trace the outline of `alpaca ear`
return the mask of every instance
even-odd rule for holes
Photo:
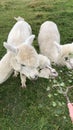
[[[9,44],[5,42],[3,44],[6,49],[16,54],[18,52],[18,48],[16,48],[16,47]]]
[[[55,41],[54,42],[54,46],[55,44],[57,51],[58,49],[58,53],[62,52],[61,51],[62,46],[58,43]]]
[[[23,18],[19,16],[18,17],[14,17],[15,20],[18,21],[24,21],[24,18]]]
[[[35,37],[35,35],[32,35],[27,38],[29,39],[25,39],[27,40],[23,43],[27,44],[32,45],[33,41]]]

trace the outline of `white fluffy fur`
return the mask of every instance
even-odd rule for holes
[[[4,56],[0,61],[0,84],[7,80],[9,78],[13,71],[13,69],[10,64],[11,53],[9,51],[8,53],[4,55]]]
[[[58,72],[57,74],[56,70],[51,67],[51,63],[50,60],[45,56],[40,54],[38,55],[39,59],[39,66],[40,68],[39,77],[45,78],[49,79],[49,77],[54,77],[58,76]]]
[[[60,36],[57,25],[53,22],[51,21],[47,21],[45,22],[41,25],[38,37],[38,42],[40,50],[41,53],[46,56],[52,61],[50,62],[60,65],[65,65],[70,69],[72,69],[73,67],[73,59],[72,57],[70,58],[69,54],[73,54],[73,44],[60,45]]]
[[[32,36],[32,30],[30,24],[29,24],[21,17],[16,18],[15,16],[15,18],[17,21],[10,31],[8,36],[7,43],[10,44],[17,46],[21,43],[23,43],[31,34]]]
[[[57,60],[58,54],[57,49],[54,43],[55,40],[56,42],[60,43],[60,36],[57,26],[54,22],[50,21],[47,21],[45,22],[41,25],[38,37],[38,41],[41,54],[42,54],[48,57],[50,60],[55,62]]]
[[[73,69],[73,43],[66,44],[62,45],[59,45],[57,42],[57,45],[60,51],[58,56],[58,60],[57,64],[60,65],[62,65],[65,66],[63,65],[67,66],[68,69]]]

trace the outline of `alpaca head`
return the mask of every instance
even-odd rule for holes
[[[39,54],[39,69],[40,67],[39,73],[39,77],[45,78],[49,79],[51,76],[51,78],[59,76],[58,75],[58,74],[56,70],[51,67],[51,64],[49,58],[43,55]]]
[[[58,61],[57,59],[58,64],[64,65],[69,69],[73,69],[73,43],[69,44],[59,45],[61,44],[55,43],[56,46],[58,51]]]
[[[13,52],[13,58],[11,58],[11,60],[14,59],[15,63],[14,61],[13,64],[14,69],[25,75],[30,79],[36,79],[38,76],[38,70],[37,69],[39,64],[38,55],[36,51],[33,46],[29,45],[32,44],[33,41],[35,36],[33,35],[32,35],[25,41],[26,42],[22,44],[17,47],[11,45],[6,43],[4,43],[4,47],[10,51],[12,54]]]

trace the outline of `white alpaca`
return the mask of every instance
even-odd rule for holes
[[[41,53],[46,56],[52,61],[50,62],[60,65],[65,65],[70,69],[72,69],[73,67],[73,56],[72,58],[73,50],[73,44],[70,44],[60,45],[60,36],[57,26],[54,22],[50,21],[47,21],[45,22],[41,25],[38,37],[38,42],[40,50]]]
[[[38,36],[38,42],[41,54],[42,54],[48,57],[51,61],[52,62],[56,62],[57,61],[58,53],[57,48],[54,43],[55,40],[56,42],[60,43],[60,36],[57,26],[54,22],[48,21],[45,22],[41,25],[40,30]]]
[[[5,48],[8,50],[7,54],[10,53],[11,55],[10,60],[9,58],[9,63],[12,68],[13,69],[19,72],[20,72],[22,87],[26,87],[26,77],[28,77],[30,79],[36,79],[38,76],[38,71],[37,69],[39,65],[39,61],[37,52],[36,51],[33,46],[30,45],[34,38],[34,35],[32,35],[24,42],[26,43],[23,43],[20,45],[16,47],[7,43],[4,43]],[[7,60],[8,62],[8,59],[4,59]],[[23,79],[24,76],[24,81]],[[4,65],[6,65],[5,63]],[[7,80],[7,77],[6,78]]]

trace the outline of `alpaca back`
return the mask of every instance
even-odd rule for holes
[[[25,21],[20,21],[16,22],[16,23],[13,27],[9,33],[8,38],[7,40],[8,44],[12,44],[16,46],[17,46],[22,43],[32,34],[32,30],[30,25]]]
[[[56,60],[58,56],[57,48],[54,43],[55,40],[56,42],[60,43],[60,36],[57,26],[54,22],[48,21],[47,21],[45,22],[41,25],[38,37],[38,41],[39,47],[41,53],[46,56],[52,61]]]

